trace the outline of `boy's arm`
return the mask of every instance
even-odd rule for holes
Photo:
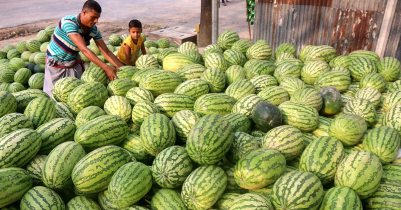
[[[95,41],[96,44],[102,53],[105,58],[112,64],[116,67],[118,68],[124,65],[107,47],[105,43],[102,39],[101,39]],[[119,69],[116,70],[119,71]]]
[[[146,50],[144,44],[144,42],[142,42],[141,46],[141,50],[143,55],[146,55]]]
[[[131,66],[131,61],[130,63],[131,59],[131,48],[127,45],[125,46],[125,50],[126,64],[129,66]]]

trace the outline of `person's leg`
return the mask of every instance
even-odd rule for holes
[[[225,7],[226,5],[225,0],[222,0],[222,3]]]

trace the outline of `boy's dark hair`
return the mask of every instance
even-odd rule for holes
[[[134,19],[130,21],[129,24],[129,28],[135,28],[133,27],[138,28],[142,28],[142,24],[139,20],[135,19]]]
[[[89,11],[95,10],[97,13],[101,13],[102,11],[101,7],[98,2],[97,2],[94,0],[87,0],[84,4],[82,10],[87,9]]]

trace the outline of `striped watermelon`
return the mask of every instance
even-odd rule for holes
[[[358,143],[359,141],[363,136],[367,128],[365,120],[361,117],[357,115],[351,114],[342,114],[334,119],[331,123],[329,127],[329,131],[328,134],[332,137],[336,138],[342,142],[344,146],[352,146]]]
[[[89,106],[94,106],[103,107],[104,104],[108,97],[107,90],[101,83],[96,82],[93,82],[89,83],[85,83],[77,87],[69,94],[67,102],[75,113],[78,113],[83,109]]]
[[[42,125],[36,129],[42,141],[40,149],[40,153],[43,154],[47,154],[60,144],[65,142],[68,141],[73,141],[75,130],[76,132],[76,127],[73,121],[67,119],[61,118],[56,118]]]
[[[302,209],[317,210],[324,196],[323,187],[318,177],[313,174],[309,172],[297,171],[292,171],[281,176],[276,182],[273,187],[273,194],[271,200],[273,204],[276,209]]]
[[[250,95],[245,96],[238,100],[234,105],[231,112],[234,113],[244,114],[245,115],[250,119],[252,118],[252,111],[257,104],[263,101],[263,98],[259,96],[254,94],[250,94]]]
[[[393,128],[397,130],[400,135],[401,133],[401,123],[400,119],[401,113],[401,104],[397,104],[387,111],[383,117],[382,122],[383,125],[386,126]]]
[[[153,102],[154,100],[152,93],[148,90],[144,88],[140,87],[134,87],[130,89],[129,89],[125,96],[133,107],[134,106],[138,103],[142,101],[146,101]]]
[[[376,66],[374,62],[368,58],[364,57],[354,57],[353,59],[352,57],[351,63],[348,68],[354,81],[360,81],[362,78],[364,76],[371,73],[376,73],[377,71]]]
[[[246,55],[246,53],[247,49],[253,45],[253,42],[247,39],[241,39],[237,41],[232,45],[231,49],[232,49],[236,50],[240,52],[244,55]]]
[[[401,90],[399,91],[397,91],[387,94],[382,104],[382,109],[383,113],[385,113],[394,106],[398,104],[401,104]]]
[[[202,55],[203,60],[205,60],[205,59],[209,54],[213,53],[217,53],[223,56],[223,50],[220,48],[212,48],[206,49],[206,47]],[[216,46],[215,44],[214,46]]]
[[[358,210],[362,210],[362,204],[357,194],[351,189],[347,187],[343,186],[339,186],[331,188],[325,193],[325,195],[322,201],[320,209],[330,209],[347,210],[351,209]]]
[[[15,72],[19,70],[20,69],[25,67],[25,61],[22,59],[18,57],[14,57],[16,58],[11,58],[9,62],[9,68]],[[40,63],[43,64],[45,63]]]
[[[181,195],[183,202],[188,209],[210,209],[223,193],[226,187],[227,183],[227,177],[224,172],[222,168],[212,165],[207,165],[205,166],[201,166],[193,171],[188,177],[185,181],[182,188]]]
[[[268,75],[261,75],[255,77],[250,80],[253,85],[254,85],[255,89],[255,94],[257,94],[259,93],[267,87],[273,86],[277,86],[278,84],[277,80],[272,76]]]
[[[55,103],[56,113],[56,118],[64,118],[69,119],[73,121],[75,121],[75,116],[71,108],[67,103],[61,102],[57,102]]]
[[[381,184],[373,195],[366,199],[362,200],[362,202],[364,209],[388,209],[395,210],[400,208],[401,206],[401,197],[399,192],[401,191],[401,187],[400,186],[396,186],[384,184]]]
[[[18,82],[24,85],[27,85],[28,83],[29,78],[33,75],[32,74],[30,70],[26,68],[22,68],[18,70],[14,75],[14,81],[17,82]]]
[[[247,153],[252,151],[256,149],[258,149],[258,143],[254,137],[249,134],[242,132],[235,132],[233,135],[233,141],[231,146],[230,149],[226,155],[226,157],[231,163],[235,163],[242,159]]]
[[[230,206],[230,210],[248,210],[263,209],[270,210],[274,209],[269,199],[267,199],[261,195],[256,193],[246,193],[236,198],[233,202],[231,208]]]
[[[105,115],[96,118],[85,123],[78,128],[75,133],[74,138],[75,141],[85,147],[96,148],[108,145],[118,144],[123,141],[126,137],[128,128],[126,122],[121,117],[112,115]]]
[[[18,112],[23,113],[25,109],[28,105],[33,99],[41,97],[45,97],[49,98],[49,96],[44,92],[40,90],[34,89],[28,89],[30,90],[26,90],[15,93],[13,93],[14,96],[17,101],[17,110]]]
[[[340,141],[332,137],[324,136],[318,138],[307,146],[302,154],[300,161],[299,169],[303,171],[314,173],[320,180],[324,184],[331,183],[334,179],[337,167],[341,161],[343,157],[343,146]]]
[[[362,77],[359,83],[359,88],[367,87],[371,87],[376,89],[381,92],[385,92],[384,91],[386,87],[386,82],[385,77],[378,73],[370,73],[372,74],[368,74]]]
[[[290,100],[290,96],[286,89],[282,88],[284,87],[274,86],[269,86],[271,87],[267,87],[257,95],[259,96],[266,101],[271,103],[277,106],[286,101],[288,101]]]
[[[287,161],[291,160],[295,158],[301,154],[304,148],[303,140],[303,136],[302,132],[298,129],[292,126],[288,125],[279,126],[274,128],[267,132],[265,136],[261,142],[261,146],[268,149],[277,150],[282,153]]]
[[[80,85],[82,85],[84,82],[74,77],[66,77],[57,81],[54,86],[52,91],[53,95],[54,98],[58,101],[67,103],[69,94],[77,87]]]
[[[158,68],[159,66],[157,59],[153,56],[149,55],[142,55],[140,56],[139,56],[135,63],[136,68],[140,69],[141,70],[147,68],[154,67]],[[165,70],[169,70],[171,69],[167,69]]]
[[[0,81],[0,91],[7,91],[8,93],[9,90],[9,86],[12,84],[8,83],[1,83]]]
[[[379,62],[380,58],[376,53],[372,51],[362,50],[358,50],[351,52],[349,55],[350,58],[352,59],[356,58],[361,57],[367,58],[373,61],[375,64]]]
[[[203,117],[198,121],[194,125],[188,136],[186,147],[188,153],[192,160],[200,164],[214,164],[220,161],[229,150],[233,140],[231,124],[224,118],[219,115],[215,114],[208,114]]]
[[[23,53],[25,51],[27,51],[26,45],[26,41],[21,41],[17,43],[15,47],[16,48],[18,52]]]
[[[154,114],[150,114],[143,122],[140,129],[141,142],[144,149],[151,155],[156,156],[164,149],[175,144],[176,139],[176,135],[174,126],[167,116],[160,114],[156,113]]]
[[[228,120],[231,125],[233,132],[241,132],[250,133],[251,131],[251,121],[246,115],[238,113],[231,113],[224,116],[225,119]]]
[[[319,124],[317,128],[312,132],[313,134],[314,135],[318,137],[321,136],[329,136],[328,132],[330,124],[331,124],[332,120],[332,119],[321,116],[319,116]]]
[[[34,129],[32,122],[26,116],[22,114],[16,113],[9,113],[11,114],[4,115],[4,116],[0,118],[0,138],[12,132],[20,129],[27,128]]]
[[[166,116],[171,118],[178,112],[182,110],[192,110],[194,106],[195,100],[195,99],[190,96],[182,94],[176,93],[167,93],[160,95],[155,99],[154,103],[160,112],[162,114],[166,115]]]
[[[240,40],[239,36],[236,32],[229,30],[227,30],[220,34],[217,40],[217,45],[224,50],[226,50],[231,49],[234,43]]]
[[[375,122],[376,117],[375,115],[376,113],[374,105],[369,101],[365,99],[356,98],[347,102],[343,110],[344,114],[350,114],[357,115],[361,117],[365,120],[367,128],[368,127],[372,127]]]
[[[10,83],[14,82],[15,71],[8,69],[3,69],[5,70],[0,70],[0,82],[5,83]]]
[[[241,187],[247,189],[258,189],[274,183],[285,171],[285,166],[286,162],[285,158],[279,151],[262,148],[250,152],[240,160],[238,162],[235,167],[234,176],[237,184]]]
[[[85,151],[83,147],[79,144],[73,141],[69,141],[61,144],[54,148],[47,157],[43,167],[42,174],[42,179],[44,184],[48,187],[55,190],[59,190],[64,188],[71,184],[71,173],[76,163],[86,155]]]
[[[383,173],[381,181],[381,184],[387,184],[391,185],[400,186],[401,188],[401,166],[394,163],[393,164],[385,165],[383,167]]]
[[[351,76],[351,75],[348,69],[344,67],[338,66],[331,69],[331,71],[337,72],[341,72],[349,76]]]
[[[211,94],[206,94],[198,98],[195,102],[194,107],[194,111],[202,115],[212,114],[216,114],[225,115],[230,113],[233,107],[236,102],[235,99],[225,94],[221,93],[209,93]]]
[[[136,87],[136,86],[135,82],[129,79],[125,78],[126,79],[120,79],[114,80],[109,83],[107,87],[108,95],[111,96],[125,96],[128,91],[129,90],[134,87]]]
[[[306,84],[313,85],[315,82],[317,77],[322,74],[326,72],[330,71],[330,67],[326,62],[320,61],[315,61],[307,63],[302,69],[301,72],[301,78]]]
[[[226,84],[229,85],[236,81],[247,78],[246,77],[246,73],[243,67],[237,65],[233,65],[228,68],[225,73],[226,80]]]
[[[138,86],[146,89],[150,91],[153,95],[155,97],[164,93],[173,93],[177,86],[182,83],[182,81],[179,75],[174,72],[163,70],[159,70],[152,73],[144,75],[141,79]]]
[[[296,50],[295,46],[291,43],[282,43],[284,44],[280,44],[276,49],[275,52],[275,56],[276,58],[280,56],[281,54],[285,53],[289,53],[293,55],[296,55]]]
[[[43,167],[47,157],[47,155],[37,155],[33,158],[32,158],[30,162],[25,165],[25,169],[26,169],[29,175],[32,179],[34,184],[37,185],[43,185],[42,177],[42,173]]]
[[[176,73],[180,76],[183,81],[190,80],[198,78],[200,78],[202,74],[206,69],[205,66],[204,66],[200,64],[188,64],[182,66],[176,70]]]
[[[41,125],[55,118],[56,113],[54,104],[51,100],[45,97],[41,97],[39,98],[33,99],[28,105],[25,110],[24,113],[32,122],[35,128],[37,128]]]
[[[238,65],[243,66],[247,60],[246,56],[239,51],[238,50],[230,49],[228,50],[226,50],[223,55],[229,66],[236,65]]]
[[[378,107],[381,101],[381,96],[380,91],[372,87],[363,87],[355,92],[354,98],[366,99],[367,100],[371,102],[375,107],[376,108]]]
[[[225,72],[228,68],[230,66],[226,59],[225,60],[224,56],[218,53],[211,53],[206,57],[204,63],[205,61],[205,67],[208,68],[216,68],[222,71],[223,72]]]
[[[97,117],[101,116],[106,115],[106,112],[105,112],[100,108],[96,106],[90,106],[83,109],[77,114],[75,122],[76,126],[79,127],[85,123],[96,118]]]
[[[34,57],[34,62],[37,64],[45,64],[46,56],[46,54],[44,53],[37,53]]]
[[[17,82],[12,82],[14,83],[11,83],[8,89],[9,92],[12,93],[21,92],[19,91],[25,90],[25,88],[22,84]]]
[[[163,59],[163,69],[172,71],[176,71],[181,67],[188,64],[192,64],[196,63],[193,58],[187,55],[179,53],[172,53],[168,55]]]
[[[87,83],[98,82],[104,85],[106,85],[110,82],[107,75],[103,69],[95,65],[93,65],[84,71],[81,77],[81,80]]]
[[[255,88],[253,84],[248,80],[246,79],[242,79],[244,80],[239,80],[234,82],[230,85],[227,88],[225,92],[228,95],[232,97],[237,100],[238,100],[244,97],[255,93]]]
[[[395,129],[385,126],[381,126],[370,130],[364,138],[363,143],[363,149],[371,152],[377,156],[383,164],[387,164],[393,161],[397,156],[398,151],[400,147],[401,141],[400,137],[398,133]]]
[[[276,65],[275,67],[274,62],[262,60],[258,60],[252,61],[251,59],[252,62],[247,66],[245,63],[244,68],[246,72],[246,77],[247,79],[251,79],[257,76],[262,75],[273,75],[275,70],[276,70]]]
[[[141,101],[134,106],[132,110],[132,120],[135,125],[140,126],[145,119],[146,118],[151,114],[158,113],[160,113],[159,109],[157,107],[154,103],[147,101]]]
[[[133,134],[128,134],[127,138],[121,143],[121,147],[125,149],[130,152],[135,159],[141,162],[146,164],[150,164],[153,160],[153,156],[152,156],[142,147],[140,136]]]
[[[225,192],[226,193],[244,193],[248,191],[248,190],[242,188],[236,183],[234,175],[235,169],[235,165],[227,164],[224,165],[220,164],[222,169],[224,170],[227,176],[227,186]],[[215,206],[218,205],[219,201],[217,201]],[[219,199],[223,197],[225,195],[223,194]]]
[[[176,138],[182,142],[186,142],[188,137],[188,135],[192,128],[195,124],[200,118],[199,114],[193,111],[189,110],[182,110],[178,112],[172,117],[172,122],[176,131]]]
[[[118,68],[120,69],[118,70],[122,70],[117,72],[116,71],[116,76],[120,79],[126,78],[131,79],[134,73],[140,70],[132,66],[122,66]]]
[[[302,67],[296,64],[292,63],[283,63],[285,64],[278,65],[275,71],[274,72],[274,76],[279,83],[281,83],[284,78],[290,77],[301,78],[301,73]]]
[[[123,41],[121,37],[119,35],[115,34],[111,34],[109,37],[109,43],[113,46],[119,46],[121,45]]]
[[[186,50],[181,53],[190,57],[194,63],[201,64],[202,64],[202,58],[203,60],[202,55],[197,51],[199,50]]]
[[[358,194],[361,199],[367,198],[374,194],[378,187],[382,176],[382,166],[379,159],[376,156],[369,152],[361,150],[357,151],[354,151],[347,155],[341,162],[338,166],[335,177],[335,186],[346,186],[351,188]]]
[[[281,83],[280,82],[280,86],[284,88],[288,93],[291,97],[295,92],[299,92],[298,91],[306,88],[307,87],[305,83],[301,80],[297,78],[292,77],[288,77],[288,78],[283,79]]]
[[[179,46],[178,51],[179,53],[183,53],[184,51],[191,50],[198,50],[198,49],[197,45],[193,42],[188,41],[183,43]]]
[[[54,191],[48,188],[41,186],[37,186],[31,189],[22,197],[20,207],[21,210],[41,209],[45,209],[64,210],[65,208],[65,204],[60,196]]]
[[[159,153],[153,162],[151,169],[152,175],[155,182],[159,185],[164,188],[169,188],[173,189],[181,186],[192,171],[193,169],[193,164],[191,159],[184,147],[178,146],[172,146],[165,149]]]
[[[43,88],[44,80],[44,73],[37,73],[33,75],[29,78],[28,83],[29,87],[32,89],[41,89]]]
[[[378,72],[384,77],[386,81],[391,82],[393,82],[400,78],[399,77],[401,69],[401,65],[399,61],[395,58],[391,57],[384,57],[376,64],[377,66]]]
[[[275,63],[279,63],[284,60],[289,59],[296,59],[294,55],[290,53],[284,53],[280,54],[276,59],[275,57]]]
[[[171,54],[176,53],[177,53],[177,52],[170,49],[165,49],[161,51],[160,51],[158,55],[157,53],[157,60],[160,66],[163,66],[163,61],[165,57]]]
[[[66,209],[71,210],[79,210],[84,209],[97,210],[101,210],[101,209],[97,203],[91,199],[87,197],[83,196],[76,196],[67,203],[66,208]]]
[[[121,96],[111,96],[111,97],[107,99],[104,105],[104,111],[109,115],[115,115],[121,117],[124,121],[128,122],[131,118],[131,113],[132,109],[130,104],[126,98]]]
[[[169,189],[161,189],[156,192],[152,198],[151,205],[151,209],[154,210],[174,209],[177,210],[185,210],[187,209],[181,198],[181,196],[179,192]]]
[[[319,46],[311,46],[306,55],[303,61],[305,62],[311,60],[320,60],[324,61],[328,63],[337,56],[337,51],[331,46],[325,45],[321,45]]]
[[[397,91],[401,91],[401,80],[398,80],[394,82],[390,85],[389,85],[387,89],[388,89],[388,92],[391,92],[389,93]]]
[[[152,185],[152,176],[149,167],[142,163],[138,162],[131,162],[126,164],[121,167],[116,171],[111,179],[110,183],[107,190],[109,193],[114,205],[120,209],[130,206],[134,204],[147,194],[147,192],[151,189]]]
[[[15,97],[10,93],[5,91],[0,91],[0,117],[11,113],[16,112],[17,108],[17,101]]]
[[[23,169],[12,167],[8,168],[0,169],[0,181],[2,185],[0,189],[0,208],[6,209],[8,208],[2,208],[8,205],[19,200],[32,186],[32,180],[27,171]]]
[[[351,81],[350,76],[345,74],[345,73],[337,71],[329,71],[324,73],[317,77],[314,86],[317,89],[328,86],[332,86],[339,90],[340,92],[344,92],[349,89],[348,88],[348,87],[351,83]]]
[[[142,78],[143,77],[147,74],[156,72],[161,69],[153,67],[144,69],[141,70],[136,72],[132,75],[131,80],[136,82],[136,84],[140,84],[139,83]]]
[[[212,209],[229,210],[233,202],[237,197],[241,196],[241,194],[237,193],[225,192],[225,193],[220,196],[220,197],[214,205]]]
[[[278,107],[280,110],[282,114],[283,118],[283,123],[295,127],[304,132],[308,132],[312,131],[316,129],[319,123],[319,115],[316,109],[308,105],[303,104],[289,101],[281,104]]]
[[[98,200],[97,198],[100,207],[102,208],[100,209],[120,209],[116,205],[117,200],[113,200],[111,193],[107,190],[104,191],[99,193],[98,194]]]
[[[10,60],[14,58],[18,58],[22,55],[16,50],[18,49],[11,49],[11,50],[7,52],[7,59]]]
[[[195,99],[199,98],[201,96],[209,93],[209,83],[201,79],[190,79],[192,80],[188,80],[182,83],[175,89],[174,93],[179,94],[184,94],[191,97]]]
[[[80,160],[75,166],[72,172],[72,180],[77,190],[83,193],[95,193],[100,192],[104,190],[108,187],[110,181],[113,175],[119,168],[125,164],[134,160],[128,151],[116,146],[104,146],[93,151],[89,153]]]
[[[272,49],[269,44],[265,43],[255,43],[253,46],[249,47],[246,53],[247,58],[251,60],[251,59],[264,60],[268,60],[271,58],[272,54]]]
[[[348,68],[350,64],[352,59],[351,58],[351,57],[345,55],[341,55],[339,56],[338,56],[333,59],[329,62],[329,64],[331,68],[340,67]]]
[[[37,34],[37,39],[38,41],[44,43],[42,42],[46,42],[50,41],[51,37],[51,36],[48,35],[45,30],[40,30]]]
[[[321,94],[316,89],[310,88],[305,88],[294,93],[290,100],[294,102],[296,102],[311,106],[317,110],[318,111],[322,108],[323,102],[323,100]]]
[[[225,87],[226,83],[225,75],[224,75],[223,71],[222,71],[217,68],[207,68],[202,74],[201,79],[209,83],[209,89],[211,93],[218,93],[223,91]]]

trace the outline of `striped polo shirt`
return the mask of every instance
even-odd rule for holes
[[[70,61],[76,59],[77,56],[80,50],[73,42],[68,35],[71,34],[80,34],[84,39],[87,45],[89,45],[90,39],[98,40],[102,38],[100,31],[97,29],[96,25],[90,29],[90,33],[87,35],[85,35],[83,30],[80,26],[80,22],[79,19],[80,15],[73,15],[75,16],[70,15],[65,17],[61,19],[54,32],[53,37],[47,49],[47,57],[52,57],[64,61]]]

